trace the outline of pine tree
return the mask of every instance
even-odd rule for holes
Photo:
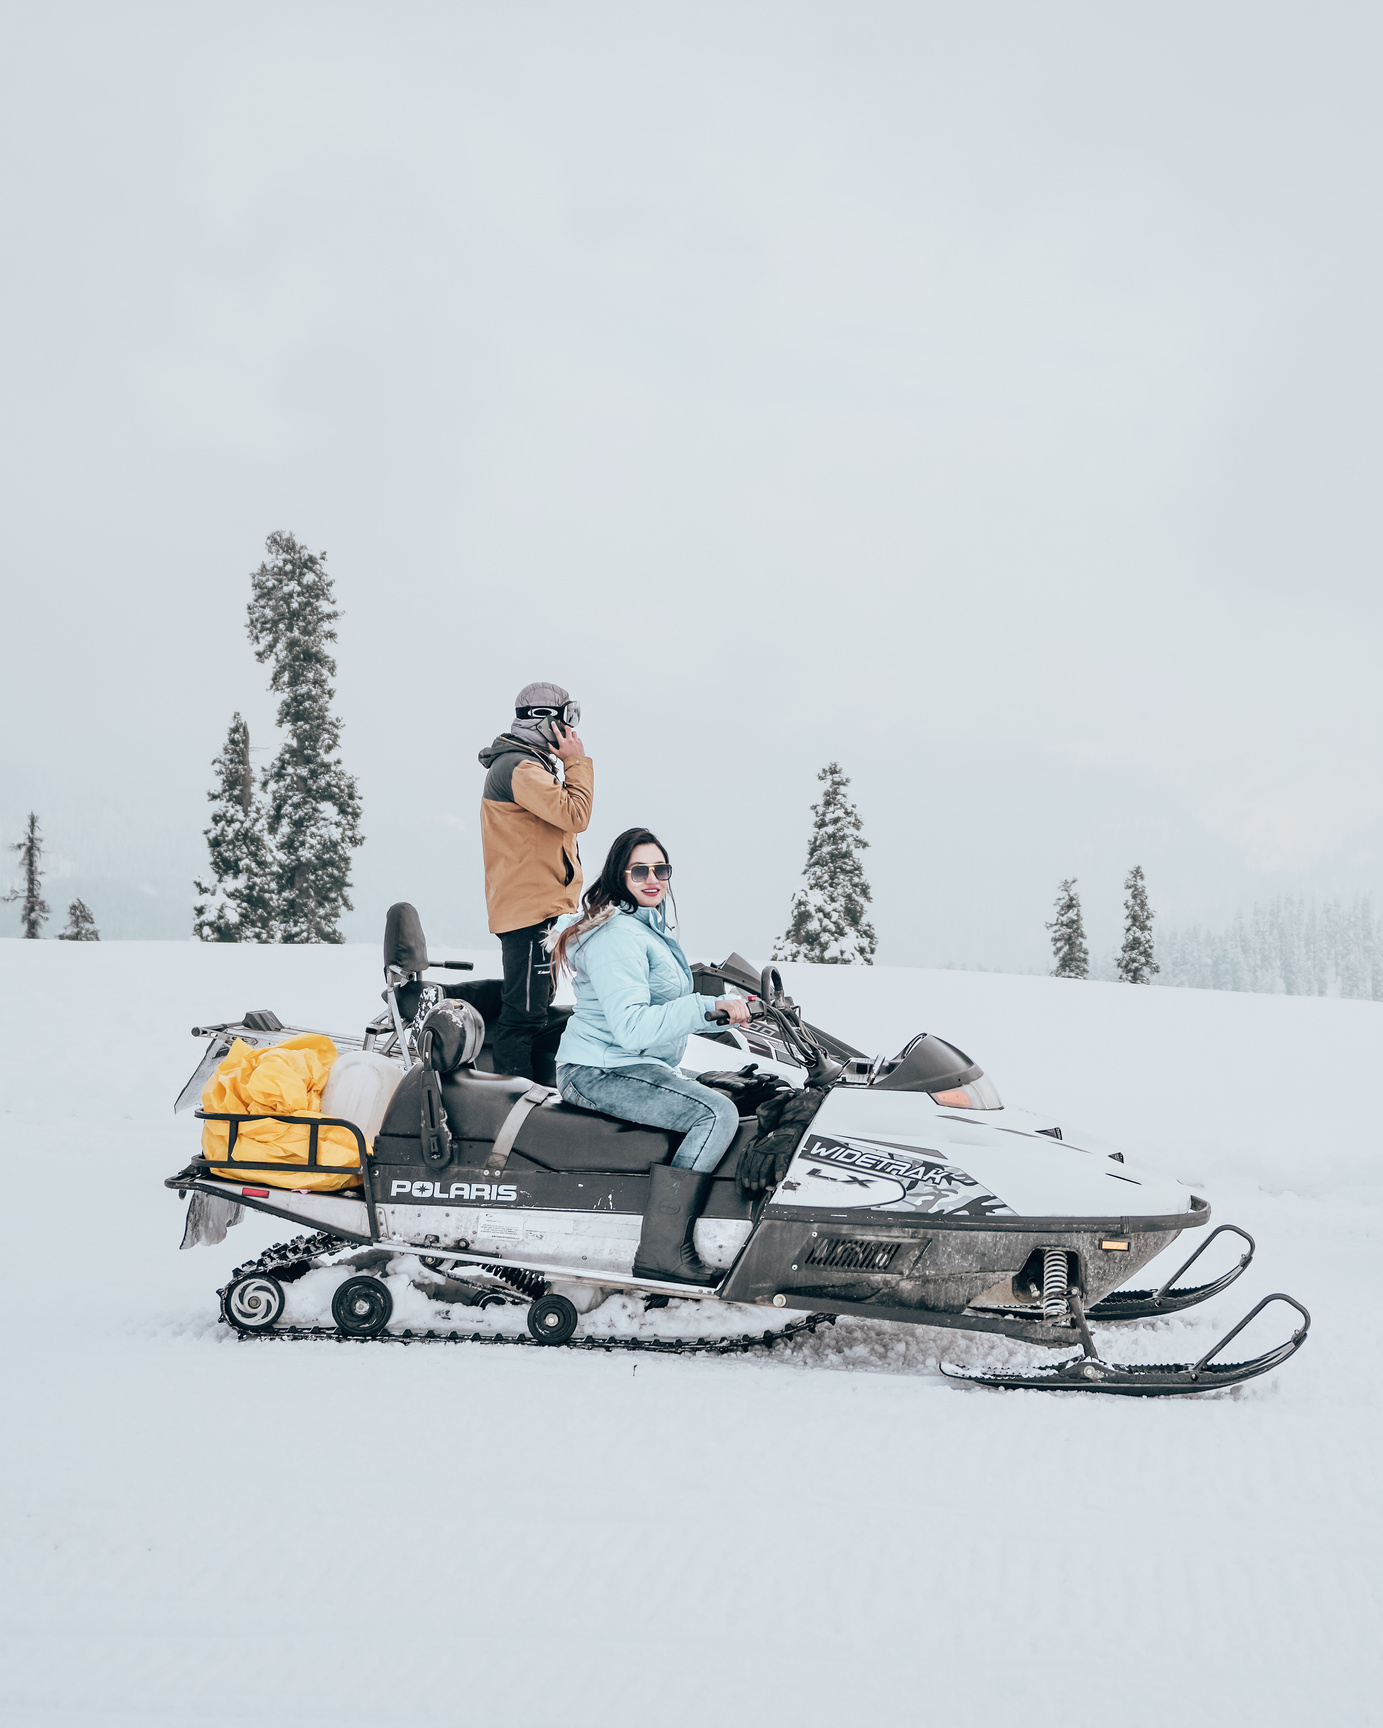
[[[59,933],[58,939],[72,941],[100,941],[100,934],[95,923],[93,915],[82,899],[78,898],[69,904],[68,913],[69,921],[67,929]]]
[[[1066,879],[1061,882],[1054,909],[1056,917],[1045,926],[1052,933],[1051,940],[1056,963],[1051,975],[1062,978],[1087,979],[1089,971],[1089,959],[1084,930],[1079,896],[1075,891],[1075,879]]]
[[[24,839],[11,845],[11,849],[19,854],[24,868],[24,885],[22,889],[16,888],[3,897],[4,903],[20,902],[24,938],[29,939],[40,939],[41,926],[49,916],[50,908],[41,896],[41,872],[39,866],[43,844],[36,813],[30,812]]]
[[[326,646],[336,640],[333,584],[325,569],[325,554],[310,554],[291,534],[273,533],[265,544],[270,556],[253,574],[247,629],[259,661],[272,663],[270,688],[281,696],[277,719],[286,736],[276,759],[265,772],[266,826],[275,861],[275,906],[279,939],[287,943],[342,942],[338,920],[350,909],[350,851],[360,845],[360,803],[354,777],[345,772],[339,754],[341,724],[330,710],[336,666]]]
[[[845,795],[850,782],[836,762],[830,762],[817,776],[826,788],[819,803],[812,805],[814,823],[804,874],[807,886],[793,895],[790,927],[774,948],[773,959],[831,963],[873,964],[877,945],[875,932],[865,916],[865,907],[873,898],[858,854],[870,844],[862,836],[862,820]]]
[[[1153,913],[1148,903],[1145,881],[1141,866],[1134,866],[1123,884],[1129,896],[1125,903],[1125,931],[1122,949],[1116,960],[1116,969],[1121,981],[1133,984],[1149,984],[1160,969],[1155,960],[1152,930]]]
[[[233,717],[222,752],[212,763],[219,779],[207,796],[214,808],[211,823],[205,833],[211,859],[211,883],[196,880],[196,890],[202,897],[194,909],[194,934],[203,941],[269,943],[276,939],[274,862],[265,831],[263,804],[254,793],[248,726],[238,712]]]

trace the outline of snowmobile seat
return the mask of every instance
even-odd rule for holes
[[[632,1123],[558,1101],[530,1110],[522,1123],[507,1164],[513,1168],[538,1168],[554,1172],[612,1172],[644,1174],[654,1165],[670,1163],[683,1135]],[[462,1067],[441,1079],[442,1099],[453,1140],[453,1160],[463,1166],[484,1167],[493,1143],[515,1105],[530,1089],[530,1081]],[[383,1163],[423,1163],[420,1123],[422,1071],[417,1068],[398,1085],[375,1143],[375,1157]],[[718,1178],[734,1177],[740,1147],[756,1128],[754,1117],[743,1119],[740,1131],[716,1172]]]
[[[510,1171],[536,1168],[574,1174],[584,1171],[617,1172],[624,1175],[645,1175],[655,1163],[669,1162],[682,1136],[618,1121],[563,1104],[534,1111],[528,1120],[547,1119],[542,1127],[556,1129],[564,1112],[592,1117],[605,1126],[602,1134],[576,1142],[564,1133],[551,1165],[544,1161],[547,1147],[534,1147],[512,1153],[507,1166]],[[748,1219],[753,1215],[754,1199],[741,1193],[736,1177],[741,1151],[758,1130],[755,1118],[743,1119],[739,1133],[716,1169],[702,1215],[709,1220]],[[578,1164],[573,1153],[573,1146],[591,1162]]]
[[[530,1110],[523,1122],[509,1160],[515,1167],[535,1167],[553,1171],[594,1171],[646,1173],[652,1164],[669,1162],[681,1137],[561,1103]],[[530,1081],[463,1067],[441,1078],[441,1096],[453,1142],[453,1160],[463,1166],[484,1167],[494,1141],[515,1105],[531,1089]],[[424,1163],[420,1126],[423,1071],[418,1067],[403,1079],[396,1090],[375,1142],[374,1155],[381,1163]]]
[[[561,1102],[530,1111],[515,1142],[515,1151],[537,1166],[552,1170],[646,1171],[652,1163],[669,1162],[680,1138]],[[484,1147],[495,1140],[516,1102],[531,1089],[529,1081],[459,1069],[442,1080],[442,1097],[450,1129],[458,1141],[468,1143],[466,1162],[484,1163]]]
[[[493,1142],[517,1101],[531,1089],[532,1082],[522,1078],[494,1074],[478,1075],[463,1067],[442,1078],[441,1089],[449,1127],[454,1137],[465,1140]]]
[[[653,1164],[671,1162],[683,1135],[634,1124],[562,1103],[533,1112],[530,1121],[540,1117],[535,1135],[520,1133],[510,1167],[537,1167],[562,1172],[597,1170],[644,1174]],[[738,1133],[713,1173],[717,1182],[735,1180],[741,1150],[757,1133],[757,1120],[743,1117]],[[574,1135],[569,1119],[575,1116],[587,1119]],[[593,1119],[599,1126],[592,1131],[587,1125]]]
[[[561,1102],[531,1111],[516,1141],[515,1153],[531,1165],[557,1172],[603,1171],[644,1174],[655,1164],[669,1164],[683,1136],[643,1126]]]

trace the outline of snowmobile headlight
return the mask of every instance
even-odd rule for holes
[[[1002,1108],[1002,1102],[995,1086],[986,1076],[982,1075],[962,1086],[929,1094],[937,1104],[948,1107],[985,1110]]]

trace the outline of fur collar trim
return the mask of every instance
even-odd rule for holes
[[[592,914],[582,916],[559,932],[555,927],[543,938],[543,945],[549,953],[553,952],[559,937],[565,936],[567,950],[570,951],[571,944],[583,938],[602,925],[624,908],[612,902]]]

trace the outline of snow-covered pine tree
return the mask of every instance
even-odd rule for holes
[[[40,939],[41,926],[49,916],[50,908],[41,895],[41,872],[39,866],[43,844],[36,813],[29,812],[24,839],[11,845],[11,849],[19,854],[24,870],[24,885],[3,896],[4,903],[19,902],[24,939]]]
[[[195,887],[201,898],[194,908],[194,934],[203,941],[264,943],[276,940],[274,862],[266,835],[262,802],[255,796],[248,726],[238,712],[233,716],[221,754],[213,760],[218,782],[207,795],[214,808],[210,826],[204,831],[210,853],[211,882],[196,880]]]
[[[270,688],[282,697],[276,719],[286,734],[281,750],[262,778],[267,805],[266,828],[275,858],[275,905],[279,939],[287,943],[342,942],[339,920],[353,906],[349,896],[351,850],[361,845],[360,802],[354,777],[345,772],[339,753],[341,724],[330,710],[336,665],[326,646],[336,639],[333,584],[325,569],[325,554],[312,554],[288,533],[272,533],[265,543],[270,557],[253,573],[247,630],[259,661],[272,663]]]
[[[77,898],[68,906],[68,927],[60,933],[58,939],[72,941],[100,941],[100,934],[91,911],[81,899]]]
[[[1149,984],[1160,969],[1155,960],[1152,930],[1153,913],[1148,903],[1144,874],[1140,866],[1134,866],[1123,884],[1129,896],[1125,903],[1125,930],[1123,946],[1115,962],[1120,981],[1134,984]]]
[[[1089,971],[1089,958],[1083,925],[1080,900],[1075,890],[1076,879],[1066,879],[1061,882],[1054,906],[1055,918],[1045,926],[1050,931],[1055,963],[1051,976],[1064,978],[1087,979]]]
[[[772,958],[827,963],[873,963],[878,942],[864,911],[873,898],[858,854],[870,844],[862,836],[862,820],[845,794],[850,782],[836,762],[829,763],[817,776],[826,788],[819,803],[811,806],[814,822],[804,874],[807,886],[793,894],[790,927],[775,945]]]

